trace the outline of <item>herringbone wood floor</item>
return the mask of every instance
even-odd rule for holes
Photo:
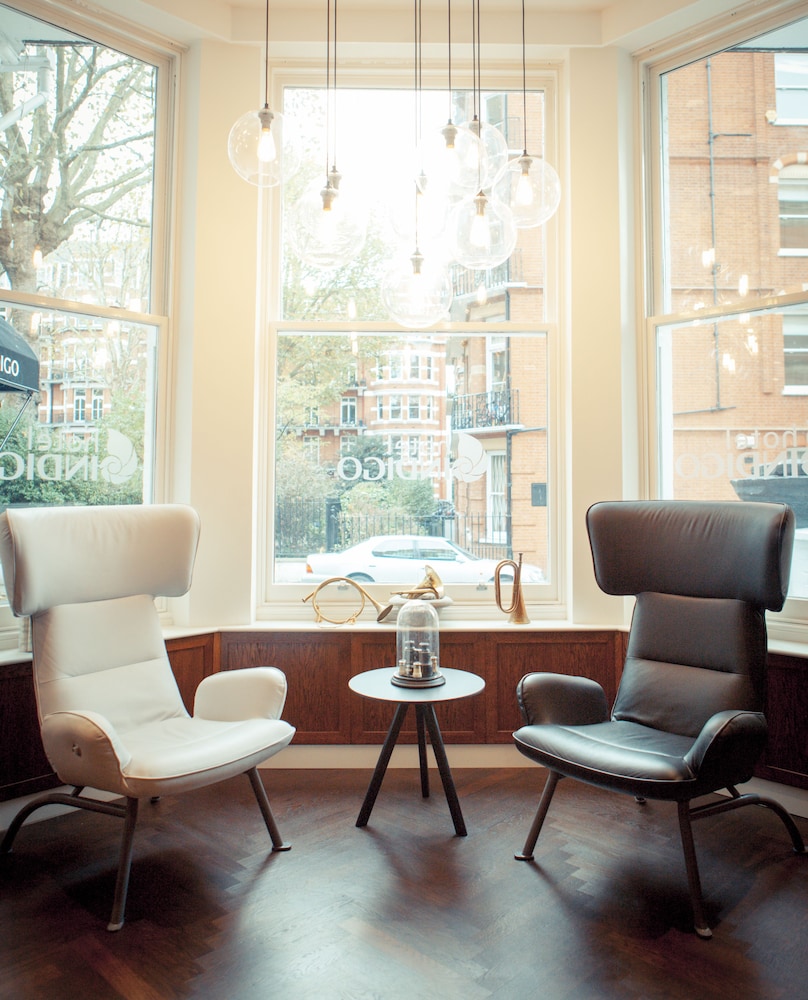
[[[435,771],[431,798],[422,800],[416,770],[389,770],[367,828],[354,827],[369,776],[367,771],[262,771],[282,833],[294,844],[290,853],[273,854],[246,778],[141,808],[126,923],[116,935],[105,931],[114,880],[119,820],[78,812],[23,827],[12,854],[0,860],[1,997],[17,1000],[219,998],[223,1000],[530,1000],[780,998],[808,997],[808,856],[796,856],[778,819],[765,810],[752,808],[697,823],[695,832],[713,940],[702,941],[693,934],[675,807],[608,794],[568,781],[561,783],[532,863],[516,863],[544,778],[540,768],[457,771],[455,776],[469,836],[456,838]],[[798,825],[808,838],[808,820]]]

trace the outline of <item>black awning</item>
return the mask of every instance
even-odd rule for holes
[[[39,359],[31,347],[25,340],[7,321],[0,319],[0,392],[17,391],[30,393],[39,391]]]

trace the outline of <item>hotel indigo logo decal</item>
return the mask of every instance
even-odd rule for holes
[[[0,482],[24,479],[31,481],[37,478],[41,480],[67,482],[73,480],[93,482],[103,481],[115,485],[121,485],[129,481],[138,469],[138,458],[131,440],[115,429],[108,429],[103,436],[94,435],[87,438],[68,437],[63,431],[39,429],[29,432],[27,452],[23,454],[9,450],[0,452]],[[105,441],[105,447],[101,448],[101,441]]]

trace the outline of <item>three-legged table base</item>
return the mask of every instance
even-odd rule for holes
[[[446,754],[442,736],[432,703],[415,703],[421,787],[423,797],[429,797],[429,781],[426,751],[426,737],[428,733],[457,836],[466,836],[467,832]],[[356,823],[356,827],[363,827],[367,824],[410,703],[399,703],[383,745]]]

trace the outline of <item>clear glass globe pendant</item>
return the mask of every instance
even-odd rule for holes
[[[508,207],[518,228],[532,228],[542,225],[550,219],[559,207],[561,196],[561,182],[554,168],[541,157],[532,157],[525,152],[521,156],[509,162],[495,182],[492,191],[492,199]]]
[[[233,125],[228,136],[228,156],[233,167],[243,179],[260,188],[270,188],[280,184],[284,176],[295,172],[300,164],[300,154],[283,115],[272,111],[266,103],[262,109],[243,114]]]
[[[510,210],[506,205],[490,200],[481,189],[476,196],[461,203],[453,210],[450,228],[453,240],[453,257],[456,262],[470,269],[477,270],[493,268],[505,262],[511,255],[516,246],[517,232]]]
[[[418,145],[417,156],[418,165],[416,183],[421,191],[449,202],[456,202],[473,194],[478,186],[479,166],[484,153],[480,139],[467,128],[459,127],[448,121],[442,128],[429,132]]]
[[[381,291],[382,299],[392,319],[407,329],[425,329],[447,318],[453,297],[453,292],[447,266],[434,260],[427,261],[417,248],[411,257],[393,264],[382,279]]]
[[[341,185],[341,177],[333,167],[323,187],[320,183],[313,184],[289,212],[289,239],[293,250],[301,261],[320,270],[334,270],[351,262],[358,255],[365,243],[367,228],[367,212],[361,199],[352,197]]]

